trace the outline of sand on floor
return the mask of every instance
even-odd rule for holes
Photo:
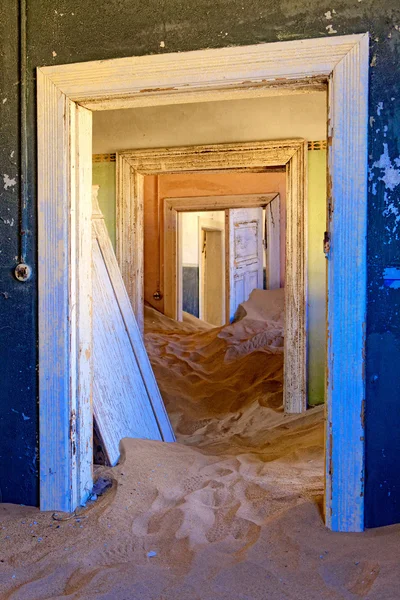
[[[400,574],[398,565],[400,525],[358,534],[336,534],[325,529],[322,517],[324,413],[320,406],[300,416],[285,416],[282,407],[282,319],[263,320],[250,311],[244,319],[226,328],[200,328],[192,318],[179,325],[148,308],[146,312],[146,345],[179,442],[173,444],[137,439],[123,439],[121,461],[115,468],[96,467],[96,474],[113,479],[113,487],[70,520],[56,521],[51,513],[41,513],[35,508],[0,504],[0,600],[90,599],[139,600],[393,600],[399,597]]]

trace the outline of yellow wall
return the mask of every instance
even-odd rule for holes
[[[98,199],[100,208],[103,213],[108,230],[112,243],[115,249],[116,231],[116,219],[115,214],[116,192],[116,162],[94,162],[92,165],[93,169],[92,174],[92,178],[93,185],[99,185]]]
[[[308,189],[308,293],[309,297],[308,310],[308,326],[309,330],[308,345],[308,357],[309,361],[308,376],[308,400],[311,405],[322,403],[324,399],[325,342],[326,326],[325,306],[326,302],[326,261],[323,251],[323,238],[326,227],[326,150],[310,150],[308,154],[308,168],[309,172]]]

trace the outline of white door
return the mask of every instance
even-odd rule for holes
[[[281,238],[280,233],[280,198],[278,194],[265,208],[265,234],[266,266],[266,288],[270,290],[280,288],[281,278],[280,270],[281,266],[280,255]]]
[[[262,241],[263,229],[262,225],[263,215],[262,207],[256,208],[230,209],[227,212],[228,246],[228,275],[229,283],[226,287],[229,292],[229,317],[231,322],[239,304],[247,300],[252,290],[263,288],[263,245]]]

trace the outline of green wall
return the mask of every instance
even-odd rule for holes
[[[115,250],[116,236],[116,212],[115,208],[116,202],[116,162],[94,162],[92,166],[93,168],[92,174],[93,180],[92,179],[93,185],[99,185],[98,199],[100,208],[103,213],[108,230],[114,248]]]
[[[325,311],[326,299],[326,260],[323,251],[323,238],[326,227],[326,150],[310,150],[308,154],[308,293],[308,399],[310,406],[324,402],[324,388],[326,317]]]

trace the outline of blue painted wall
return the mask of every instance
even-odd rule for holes
[[[36,246],[36,175],[35,66],[146,54],[289,40],[340,34],[371,32],[370,120],[369,159],[370,175],[368,209],[368,284],[366,435],[366,521],[368,526],[400,521],[400,368],[399,290],[384,285],[384,269],[400,266],[399,219],[400,168],[399,155],[400,109],[400,3],[396,0],[324,0],[316,4],[303,0],[285,0],[269,2],[262,0],[150,0],[146,3],[136,0],[27,0],[27,118],[28,170],[26,180],[28,188],[28,226],[22,233],[27,242],[27,260],[33,267],[33,279],[23,285],[12,278],[20,243],[20,197],[21,173],[19,147],[21,129],[19,37],[18,3],[9,0],[0,0],[0,140],[0,303],[1,309],[0,342],[1,387],[0,394],[0,486],[3,500],[36,505],[38,497],[37,461],[37,389]]]

